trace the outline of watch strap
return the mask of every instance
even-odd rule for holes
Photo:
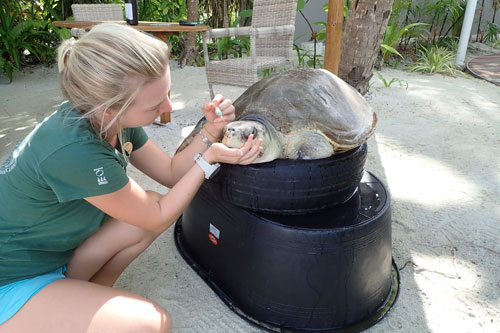
[[[211,164],[204,160],[201,154],[199,153],[194,156],[194,159],[199,166],[203,171],[206,179],[209,179],[215,175],[216,173],[220,168],[220,164],[218,163]]]

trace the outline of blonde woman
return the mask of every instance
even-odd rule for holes
[[[152,123],[160,114],[172,111],[168,94],[171,82],[166,44],[124,25],[106,23],[97,26],[79,40],[67,40],[60,46],[58,63],[61,87],[67,102],[35,128],[15,149],[0,169],[0,332],[76,332],[89,331],[168,332],[171,328],[171,318],[165,309],[141,296],[111,288],[125,268],[180,216],[206,177],[210,177],[217,169],[217,162],[236,164],[250,164],[261,152],[260,141],[253,144],[251,136],[242,149],[230,149],[219,143],[210,144],[220,135],[225,124],[235,118],[231,101],[219,96],[202,108],[208,123],[185,150],[171,158],[149,139],[141,127]],[[171,189],[166,195],[144,190],[125,173],[128,161],[148,176]],[[216,115],[216,106],[223,113]]]

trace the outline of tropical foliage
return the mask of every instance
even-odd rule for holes
[[[138,12],[139,20],[144,21],[154,21],[165,22],[169,21],[173,22],[181,20],[186,19],[186,1],[184,0],[165,1],[159,0],[143,0],[138,2]],[[121,3],[122,1],[118,2]]]
[[[310,32],[310,41],[313,41],[313,46],[312,51],[302,48],[298,45],[294,43],[293,48],[297,55],[298,67],[319,68],[323,66],[324,57],[317,53],[317,43],[326,39],[326,27],[327,23],[323,21],[311,23],[303,11],[310,0],[298,0],[297,9],[298,15],[302,16],[309,28]],[[344,1],[344,16],[346,16],[348,8],[347,0]],[[328,2],[326,2],[322,7],[325,12],[328,12]],[[312,25],[321,27],[321,30],[315,30]],[[300,36],[296,38],[303,37]]]
[[[383,60],[386,64],[389,60],[391,55],[395,54],[403,58],[403,56],[396,50],[397,44],[399,44],[401,40],[404,35],[417,35],[418,31],[414,28],[429,25],[425,23],[414,23],[401,27],[399,26],[399,22],[394,21],[389,23],[384,34],[384,38],[381,44],[381,49],[383,57]]]
[[[455,58],[455,53],[445,48],[437,46],[431,46],[427,47],[420,45],[418,49],[418,58],[416,62],[411,63],[409,67],[410,71],[414,71],[430,73],[437,73],[450,74],[455,75],[457,72],[453,63],[453,61]]]
[[[410,70],[432,73],[457,73],[453,62],[465,12],[466,0],[395,0],[392,13],[381,46],[381,56],[383,63],[399,65],[397,61],[391,60],[393,56],[397,56],[407,64]]]
[[[380,51],[381,63],[394,64],[397,59],[412,66],[414,71],[427,66],[431,72],[439,72],[443,66],[436,66],[436,61],[442,62],[445,68],[449,65],[446,60],[449,56],[444,52],[454,50],[461,30],[465,10],[466,0],[395,0]],[[5,73],[12,81],[12,74],[26,65],[39,63],[50,64],[54,62],[56,47],[62,38],[70,38],[69,29],[59,29],[52,24],[53,21],[71,19],[71,3],[123,3],[123,0],[39,0],[35,1],[15,0],[1,0],[0,15],[0,74]],[[199,19],[213,28],[250,25],[252,0],[199,0]],[[186,0],[138,0],[139,19],[155,21],[178,21],[187,18]],[[500,30],[494,19],[500,4],[500,0],[486,0],[486,4],[494,9],[491,21],[486,21],[485,0],[478,3],[478,10],[476,38],[495,47],[499,45],[498,37]],[[249,52],[249,40],[245,35],[234,38],[222,38],[210,45],[210,56],[221,59],[244,56]],[[311,0],[298,0],[298,15],[303,15],[310,27],[311,41],[323,41],[326,36],[326,22],[313,22],[319,29],[312,26],[301,11]],[[294,45],[300,67],[321,67],[322,57],[317,54]],[[183,38],[176,35],[168,37],[172,58],[178,57],[183,51]],[[352,0],[344,0],[344,16],[347,16]],[[328,11],[328,1],[324,0],[323,10]],[[201,45],[201,39],[196,41]],[[198,64],[203,64],[201,59]]]
[[[0,36],[1,40],[0,49],[0,73],[6,73],[12,82],[13,72],[20,70],[21,66],[34,63],[40,63],[49,64],[53,61],[59,39],[66,34],[55,28],[47,18],[52,17],[51,10],[43,11],[35,7],[36,3],[26,3],[18,1],[4,1],[2,7],[0,7]]]
[[[226,37],[220,38],[216,44],[209,44],[209,52],[212,58],[215,54],[219,60],[226,59],[232,57],[241,57],[245,55],[249,56],[250,44],[250,40],[249,36],[243,35],[232,37]],[[237,15],[230,25],[230,27],[238,27],[241,19],[248,18],[252,17],[252,10],[243,10]],[[214,55],[214,48],[216,51]]]
[[[405,87],[403,88],[408,89],[408,82],[404,80],[402,80],[398,78],[391,78],[391,80],[386,80],[383,76],[378,70],[374,69],[373,70],[373,71],[377,76],[382,83],[383,83],[386,88],[389,88],[392,84],[397,82],[400,86],[401,87]]]
[[[496,47],[499,43],[498,35],[500,34],[500,30],[497,24],[491,22],[487,22],[487,28],[483,38],[483,42],[487,43],[493,46],[494,47]]]

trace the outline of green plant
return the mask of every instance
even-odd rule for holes
[[[447,35],[451,30],[451,38],[458,38],[460,35],[462,27],[466,6],[466,0],[458,0],[460,1],[455,1],[451,7],[450,11],[448,12],[451,23],[450,27],[444,35]]]
[[[395,0],[390,20],[388,25],[393,24],[393,21],[397,21],[403,17],[402,26],[417,22],[425,22],[428,26],[428,32],[419,31],[418,36],[414,36],[408,34],[404,34],[402,44],[405,49],[411,41],[415,41],[416,37],[416,42],[433,43],[439,43],[442,39],[447,38],[457,39],[460,33],[465,10],[466,0]]]
[[[455,54],[447,49],[438,46],[432,45],[426,47],[422,45],[418,45],[417,55],[418,60],[409,65],[409,70],[414,71],[432,73],[439,73],[455,75],[458,72],[455,68],[453,61],[455,57]]]
[[[429,25],[425,23],[415,23],[409,24],[403,27],[399,27],[399,22],[394,21],[387,26],[382,43],[380,45],[383,57],[383,60],[386,64],[389,60],[391,55],[395,54],[403,58],[404,58],[396,49],[397,44],[400,42],[403,35],[407,34],[411,35],[411,33],[415,27]]]
[[[21,69],[21,65],[36,62],[40,62],[48,64],[52,62],[56,51],[55,48],[59,39],[59,35],[55,33],[52,23],[40,20],[23,20],[23,8],[19,2],[15,1],[6,1],[0,9],[0,36],[1,40],[0,49],[0,73],[6,73],[12,83],[13,78],[12,73]]]
[[[199,10],[203,15],[205,24],[215,28],[229,27],[231,22],[243,11],[251,8],[251,0],[199,0]],[[243,26],[249,25],[249,19],[243,19]]]
[[[185,0],[172,0],[168,1],[156,0],[143,0],[138,2],[138,10],[139,20],[146,21],[150,21],[175,22],[186,18],[187,13],[186,2]]]
[[[304,53],[304,49],[303,49],[298,46],[299,45],[293,44],[293,48],[296,52],[298,61],[298,67],[303,68],[305,65]]]
[[[492,23],[495,23],[495,20],[496,14],[500,7],[500,0],[491,0],[492,10],[493,10]]]
[[[500,29],[499,28],[496,24],[491,22],[487,22],[487,27],[486,32],[483,38],[484,43],[489,43],[493,45],[499,44],[498,43],[498,34],[500,33]]]
[[[181,54],[182,54],[183,47],[182,46],[182,42],[180,41],[181,37],[177,34],[172,34],[168,36],[169,57],[173,59],[177,57]]]
[[[306,51],[294,44],[294,49],[297,53],[299,61],[299,67],[304,67],[306,62],[310,68],[316,68],[316,64],[317,65],[322,68],[321,61],[322,55],[317,55],[316,50],[316,45],[318,40],[322,40],[326,39],[326,22],[321,21],[319,22],[315,22],[312,24],[323,27],[319,31],[315,31],[313,27],[307,18],[302,11],[309,1],[310,0],[298,0],[297,6],[297,10],[304,19],[308,26],[311,32],[310,38],[309,40],[314,42],[314,48],[311,56],[311,51]],[[325,12],[328,12],[328,1],[322,7]],[[347,6],[345,0],[344,5],[344,16],[348,15],[347,14]],[[304,62],[305,57],[310,59]],[[297,37],[299,38],[303,36]]]
[[[453,29],[461,28],[461,19],[463,18],[463,14],[465,10],[465,0],[431,0],[433,1],[425,0],[425,13],[428,15],[432,15],[429,31],[431,34],[433,44],[437,41],[436,38],[442,38],[444,29],[447,24]],[[453,30],[452,36],[455,37],[456,30]],[[447,35],[450,30],[450,28],[444,35]]]
[[[434,44],[436,46],[446,49],[451,52],[456,53],[458,49],[458,39],[451,37],[444,37]]]
[[[389,88],[393,83],[398,82],[400,86],[401,87],[405,87],[406,90],[408,87],[408,82],[404,80],[402,80],[398,78],[393,78],[389,81],[388,81],[384,78],[380,72],[375,69],[373,69],[373,72],[375,72],[380,80],[384,85],[387,88]]]
[[[327,23],[323,21],[320,21],[312,23],[317,26],[322,26],[322,28],[318,31],[316,31],[316,39],[320,41],[326,39],[326,29]],[[344,0],[344,6],[343,13],[344,21],[346,17],[347,19],[350,2],[349,1],[349,0]],[[329,4],[327,1],[322,7],[323,10],[328,14]],[[300,4],[300,0],[299,0],[298,9]]]
[[[405,59],[400,51],[404,51],[408,45],[410,39],[414,37],[421,38],[425,31],[422,28],[428,24],[421,22],[410,22],[410,16],[413,16],[413,19],[420,18],[419,8],[417,4],[415,7],[412,0],[395,0],[392,7],[391,15],[388,22],[380,48],[382,56],[380,66],[383,63],[387,64],[392,63],[391,58],[392,55],[397,55],[403,60]]]
[[[248,36],[237,36],[233,37],[226,37],[220,38],[216,46],[217,48],[217,56],[219,60],[226,59],[232,57],[241,57],[245,54],[249,55],[248,51],[250,48],[250,40]]]
[[[226,59],[232,57],[241,57],[245,54],[249,56],[250,44],[250,39],[248,35],[243,35],[239,36],[231,37],[226,37],[220,38],[216,44],[209,44],[209,50],[216,49],[216,55],[219,60]],[[242,18],[247,18],[252,16],[252,10],[243,10],[239,14],[231,24],[231,27],[237,27],[239,23]]]
[[[323,66],[323,56],[315,54],[315,53],[304,49],[295,44],[293,44],[293,48],[295,51],[297,55],[298,64],[297,65],[298,68],[322,68]]]

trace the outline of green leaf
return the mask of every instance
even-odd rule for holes
[[[380,72],[378,70],[374,69],[373,68],[373,72],[375,72],[380,80],[385,84],[383,85],[387,87],[387,82]]]
[[[253,10],[251,9],[246,9],[248,10],[244,10],[240,11],[239,16],[242,17],[246,18],[248,17],[252,17],[253,13]]]
[[[390,46],[385,44],[381,44],[380,46],[383,50],[392,54],[396,54],[403,58],[403,56],[394,48]],[[385,55],[385,52],[384,53]]]
[[[297,5],[297,11],[298,11],[302,10],[305,6],[306,4],[305,0],[298,0]]]

